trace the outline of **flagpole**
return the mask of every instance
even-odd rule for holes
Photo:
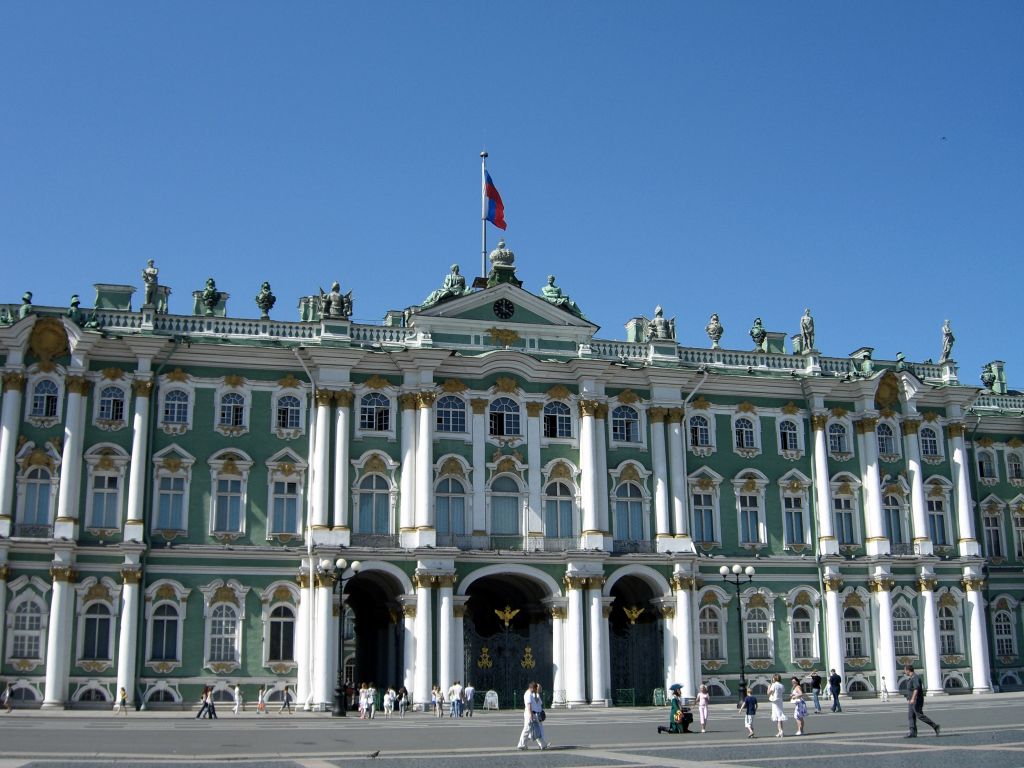
[[[486,159],[489,154],[485,151],[480,152],[481,162],[481,201],[482,205],[481,214],[481,228],[482,240],[481,263],[481,276],[486,278],[486,257],[487,253],[486,234],[487,201],[486,192]]]

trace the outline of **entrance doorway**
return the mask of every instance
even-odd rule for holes
[[[615,597],[609,618],[612,701],[617,706],[652,705],[654,689],[663,690],[665,685],[664,674],[663,641],[660,615],[652,600],[655,596],[651,587],[646,581],[635,576],[624,576],[611,587],[611,595]]]
[[[379,691],[392,684],[396,689],[403,684],[403,646],[402,615],[397,597],[401,592],[401,585],[385,571],[362,571],[357,577],[350,579],[345,588],[349,617],[343,657],[346,661],[346,675],[351,668],[352,682],[357,688],[361,682],[374,682]]]

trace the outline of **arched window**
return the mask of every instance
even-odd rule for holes
[[[461,398],[451,395],[446,395],[438,399],[436,406],[436,431],[448,433],[466,433],[466,408],[465,403]]]
[[[187,424],[188,420],[189,395],[186,391],[177,389],[167,391],[164,397],[163,418],[163,423],[168,424]]]
[[[894,655],[898,657],[915,655],[914,628],[913,617],[907,608],[901,605],[896,607],[892,613]]]
[[[31,416],[43,418],[55,418],[57,414],[58,398],[59,391],[57,386],[52,380],[42,379],[36,383],[33,389]]]
[[[110,639],[111,635],[111,614],[109,608],[101,603],[94,603],[86,610],[82,627],[83,635],[82,660],[112,660]]]
[[[632,541],[644,541],[643,510],[642,492],[638,486],[630,481],[619,485],[615,491],[615,501],[614,538],[619,540]]]
[[[270,616],[270,621],[268,661],[273,662],[294,661],[294,638],[295,616],[293,609],[288,606],[281,605],[273,609]]]
[[[443,534],[465,535],[466,531],[466,495],[465,488],[461,481],[450,477],[440,479],[435,492],[436,512],[436,533]]]
[[[883,522],[885,535],[889,540],[891,545],[903,544],[905,540],[903,532],[902,517],[902,508],[899,498],[890,494],[883,497]]]
[[[885,456],[895,455],[897,453],[894,435],[892,427],[886,423],[877,424],[876,430],[878,449],[879,454]]]
[[[545,511],[545,536],[552,538],[569,538],[576,534],[573,511],[574,505],[574,495],[566,483],[558,481],[547,484],[545,491],[544,505]]]
[[[22,535],[40,535],[32,532],[32,527],[46,526],[50,524],[53,499],[53,479],[49,470],[44,467],[33,467],[26,472],[24,479],[24,491],[22,512],[18,525],[26,527],[18,532]]]
[[[753,422],[747,418],[737,418],[734,425],[735,445],[736,449],[753,449],[756,447],[755,440],[755,435]]]
[[[220,401],[219,420],[219,426],[230,427],[239,427],[244,426],[244,417],[245,399],[241,394],[234,392],[223,394]]]
[[[710,447],[710,431],[708,419],[703,416],[696,415],[691,417],[689,421],[691,447]]]
[[[286,395],[278,398],[276,409],[276,427],[279,429],[285,429],[292,430],[301,428],[301,404],[298,398],[292,395]]]
[[[108,702],[109,700],[108,696],[105,692],[98,688],[89,688],[84,691],[77,697],[77,701],[82,702]]]
[[[864,630],[863,619],[857,608],[846,608],[844,612],[844,645],[846,658],[865,658]]]
[[[752,660],[757,659],[772,659],[769,629],[770,624],[767,612],[763,608],[748,608],[745,620],[745,633],[748,653],[747,657]]]
[[[270,518],[268,522],[268,534],[299,533],[300,513],[299,507],[300,491],[299,483],[295,480],[275,479],[272,486],[272,502]]]
[[[867,685],[864,681],[860,680],[850,681],[847,691],[851,693],[863,693],[868,691]]]
[[[978,477],[981,479],[996,479],[995,465],[991,451],[986,450],[982,450],[977,452]]]
[[[390,400],[379,392],[374,392],[363,395],[360,401],[360,430],[386,432],[390,430]]]
[[[640,443],[639,417],[637,410],[631,406],[621,405],[615,408],[612,413],[612,439],[619,442]]]
[[[722,637],[722,623],[718,609],[712,606],[704,606],[699,612],[699,628],[701,661],[714,660],[724,660]]]
[[[16,659],[23,659],[42,660],[42,608],[37,601],[30,599],[18,605],[15,611],[12,633],[12,657]]]
[[[519,405],[508,397],[501,397],[494,400],[489,407],[489,435],[494,436],[516,436],[521,434],[520,427],[520,412]]]
[[[232,606],[227,604],[218,604],[212,610],[209,628],[209,662],[237,662],[239,658],[237,643],[237,628],[238,622],[236,609]]]
[[[845,454],[849,453],[849,447],[848,434],[845,425],[837,423],[829,424],[828,432],[829,444],[829,452],[833,454]]]
[[[939,628],[940,650],[940,655],[956,655],[959,653],[956,626],[956,618],[952,609],[948,606],[944,606],[938,609],[938,622]]]
[[[789,420],[783,420],[779,426],[780,448],[781,452],[794,452],[799,450],[797,427],[793,421]]]
[[[571,413],[568,405],[559,401],[553,401],[545,404],[543,412],[543,423],[544,437],[551,438],[572,438],[572,430]]]
[[[791,621],[792,654],[794,659],[806,659],[813,658],[813,624],[810,611],[806,607],[800,606],[793,610]]]
[[[1001,610],[996,613],[994,617],[994,634],[995,640],[996,656],[1017,656],[1015,630],[1012,616],[1009,611]]]
[[[492,481],[490,491],[491,515],[491,533],[499,535],[515,535],[519,533],[520,515],[520,488],[515,480],[507,476],[500,476]]]
[[[106,421],[117,422],[125,421],[125,397],[124,390],[116,386],[107,386],[102,389],[100,394],[99,409],[99,419]]]
[[[920,432],[920,443],[922,456],[930,458],[935,458],[939,456],[939,444],[937,435],[935,430],[930,427],[923,427]]]
[[[153,612],[150,660],[155,661],[178,661],[179,616],[176,608],[169,604],[165,603],[158,606]]]
[[[384,535],[390,533],[390,488],[388,482],[383,476],[374,474],[365,477],[359,482],[357,525],[355,533]]]

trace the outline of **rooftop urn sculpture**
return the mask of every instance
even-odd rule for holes
[[[269,312],[273,307],[276,302],[276,298],[272,292],[269,282],[264,281],[261,286],[259,293],[255,296],[255,303],[261,311],[261,319],[265,320],[269,318]]]
[[[663,309],[659,304],[655,309],[654,318],[648,322],[647,333],[649,341],[660,340],[675,340],[675,319],[666,320],[664,317]]]
[[[944,363],[951,360],[951,356],[953,345],[955,341],[955,337],[952,331],[950,321],[946,319],[942,327],[942,351],[939,362]]]
[[[982,367],[981,382],[985,389],[991,391],[997,380],[997,376],[991,363],[987,363]]]
[[[724,333],[724,328],[719,320],[719,315],[713,312],[708,323],[704,329],[712,343],[712,349],[720,349],[719,343]]]
[[[763,327],[761,317],[756,317],[752,328],[750,329],[749,334],[755,345],[754,351],[765,352],[766,348],[767,333]]]
[[[548,275],[546,285],[542,287],[542,291],[541,296],[547,301],[557,307],[561,308],[582,319],[584,318],[583,314],[578,305],[556,285],[555,284],[555,275]]]
[[[159,270],[155,267],[153,259],[149,259],[146,266],[142,272],[142,277],[144,284],[144,306],[156,306],[158,298],[158,274]]]
[[[433,291],[421,304],[421,309],[425,309],[444,301],[462,296],[468,292],[465,278],[460,273],[460,268],[458,264],[452,264],[450,268],[449,274],[445,277],[441,287]]]
[[[217,290],[214,278],[211,277],[207,279],[205,287],[201,295],[201,300],[206,309],[206,316],[213,316],[215,310],[222,297],[222,293]]]

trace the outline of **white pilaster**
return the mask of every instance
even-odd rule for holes
[[[563,659],[565,663],[565,682],[567,694],[567,703],[570,708],[586,704],[585,678],[584,623],[586,620],[584,610],[584,593],[587,579],[574,575],[566,575],[565,580],[568,599],[567,614],[564,628],[563,645]]]
[[[839,600],[839,592],[843,587],[843,579],[836,567],[826,566],[823,581],[825,592],[825,612],[827,657],[829,669],[834,669],[845,679],[843,660],[845,655],[843,646],[842,623],[842,610]]]
[[[564,645],[566,614],[566,602],[561,602],[549,605],[552,619],[552,650],[553,684],[552,696],[553,706],[566,706],[567,702]]]
[[[918,587],[921,600],[920,615],[922,622],[923,661],[928,697],[945,693],[942,683],[935,591],[937,580],[934,573],[928,567],[921,567]]]
[[[587,595],[589,607],[589,631],[591,664],[590,668],[591,706],[609,706],[610,696],[606,682],[605,666],[604,662],[607,657],[605,650],[607,635],[607,620],[604,615],[601,588],[604,582],[603,577],[592,576],[589,580]]]
[[[452,670],[452,657],[454,650],[453,640],[454,636],[453,594],[454,574],[438,576],[438,608],[439,612],[438,621],[438,683],[443,691],[447,692],[454,681]]]
[[[893,636],[893,632],[891,591],[895,583],[886,569],[880,569],[879,573],[868,583],[874,595],[878,624],[878,643],[876,649],[876,657],[879,675],[888,682],[897,680],[897,674]]]
[[[124,537],[126,541],[144,541],[144,503],[146,483],[146,468],[150,405],[153,384],[151,380],[135,379],[132,387],[135,396],[133,415],[132,449],[127,492],[127,510]],[[134,696],[131,688],[126,687],[130,699]]]
[[[464,685],[468,682],[465,660],[465,635],[464,618],[468,596],[454,596],[453,601],[453,639],[451,656],[452,660],[452,677]]]
[[[676,608],[674,599],[667,598],[657,606],[661,617],[663,652],[663,678],[665,690],[676,680],[676,660],[678,656],[677,648],[681,643],[677,641],[675,630]]]
[[[924,556],[933,555],[933,545],[928,533],[925,498],[918,432],[920,422],[916,419],[906,418],[901,425],[907,459],[911,491],[910,505],[911,509],[912,538],[916,554]]]
[[[433,405],[435,396],[433,392],[426,391],[418,394],[418,420],[416,442],[416,536],[417,546],[434,546],[436,542],[432,486],[433,478]]]
[[[648,418],[650,423],[652,464],[654,485],[655,531],[656,546],[659,552],[673,550],[674,541],[671,535],[668,484],[668,470],[667,465],[664,423],[667,409],[656,407],[648,409]]]
[[[869,556],[888,555],[890,551],[889,540],[885,537],[882,516],[882,500],[877,435],[876,431],[877,417],[866,415],[857,424],[861,439],[860,446],[863,459],[863,482],[865,502],[865,533],[866,551]]]
[[[295,645],[296,663],[296,686],[295,693],[296,701],[300,706],[309,700],[313,675],[311,664],[310,644],[312,639],[311,629],[310,625],[313,613],[311,609],[313,598],[310,573],[304,567],[300,572],[298,577],[299,587],[299,603],[297,608]]]
[[[78,535],[79,511],[79,498],[84,432],[85,397],[90,385],[84,376],[66,376],[67,402],[56,521],[54,528],[54,537],[76,540]]]
[[[594,401],[579,400],[580,420],[580,450],[579,448],[582,519],[582,537],[581,546],[586,549],[604,548],[604,533],[598,519],[599,515],[597,493],[594,411],[597,405]]]
[[[403,611],[403,675],[402,682],[413,701],[417,701],[414,696],[415,686],[416,630],[416,613],[417,597],[413,595],[401,595],[400,600]]]
[[[482,535],[487,531],[485,511],[485,489],[487,432],[486,409],[489,402],[485,399],[473,399],[471,403],[472,411],[472,459],[473,465],[472,484],[473,500],[472,507],[473,535]]]
[[[527,412],[527,432],[528,488],[527,528],[525,533],[529,537],[544,537],[544,525],[541,495],[542,478],[541,473],[541,411],[544,404],[536,402],[527,402],[526,406]]]
[[[682,421],[685,413],[682,408],[673,408],[668,411],[668,438],[669,478],[671,498],[672,529],[676,538],[689,542],[690,536],[686,506],[688,495],[688,488],[685,467],[685,448]],[[687,551],[692,551],[692,543],[683,548]],[[678,540],[674,547],[674,551],[680,551]]]
[[[982,554],[976,537],[973,513],[973,508],[967,464],[967,454],[964,439],[964,425],[955,423],[948,426],[948,431],[953,448],[952,457],[954,480],[956,491],[959,548],[961,557],[978,557]]]
[[[334,520],[335,540],[342,546],[349,546],[351,539],[350,504],[351,493],[349,477],[351,452],[350,436],[353,395],[351,391],[344,390],[336,393],[334,469]]]
[[[326,390],[317,390],[315,394],[316,408],[315,442],[311,481],[312,535],[315,540],[324,540],[325,534],[329,529],[328,521],[330,449],[331,413],[331,404],[334,396],[333,392]]]
[[[693,603],[693,588],[695,584],[693,577],[683,572],[677,571],[672,580],[672,585],[675,592],[675,630],[676,643],[675,668],[676,680],[669,682],[679,682],[683,687],[683,697],[689,699],[695,698],[697,691],[697,681],[694,671],[699,668],[699,642],[694,628]]]
[[[607,452],[607,439],[606,420],[608,409],[607,403],[599,403],[594,412],[594,427],[595,447],[594,452],[595,468],[594,489],[597,505],[597,523],[605,538],[605,550],[611,547],[609,503]]]
[[[74,591],[71,585],[74,574],[69,559],[59,559],[50,569],[53,585],[50,608],[46,655],[45,687],[42,708],[47,709],[55,708],[60,709],[64,708],[68,692],[68,676],[71,653],[71,625]],[[61,553],[57,553],[55,557],[62,558]]]
[[[120,570],[124,581],[121,593],[121,610],[119,620],[119,630],[117,664],[117,681],[116,686],[118,691],[123,687],[127,692],[129,704],[135,704],[135,677],[140,599],[140,586],[141,570],[136,566],[126,566]]]
[[[835,536],[831,508],[831,491],[828,470],[828,457],[825,431],[827,425],[828,413],[816,413],[811,417],[814,437],[814,446],[813,457],[815,473],[815,487],[818,536],[818,553],[822,556],[838,555],[838,542]]]
[[[405,547],[415,547],[416,442],[416,398],[414,393],[404,393],[399,398],[401,413],[401,440],[400,444],[401,456],[400,497],[399,522],[401,545]],[[411,694],[412,687],[407,687]]]
[[[0,418],[0,537],[5,538],[10,536],[14,511],[13,506],[15,479],[15,459],[18,439],[24,382],[24,375],[19,371],[11,371],[3,374],[3,391],[2,414]]]
[[[990,676],[988,633],[982,589],[985,581],[975,567],[968,567],[964,569],[963,585],[967,592],[966,607],[969,628],[970,646],[971,677],[973,682],[972,693],[992,693],[992,682]]]
[[[333,573],[329,571],[316,576],[314,594],[316,617],[314,624],[315,632],[313,666],[314,672],[312,708],[317,712],[329,707],[333,698],[334,678],[331,673],[333,667],[332,658],[336,658],[337,654],[335,624],[333,620],[333,596],[334,582]]]
[[[433,577],[427,574],[417,573],[415,579],[417,602],[416,607],[415,628],[416,642],[415,647],[414,690],[413,697],[417,708],[429,707],[432,682],[432,615]]]

